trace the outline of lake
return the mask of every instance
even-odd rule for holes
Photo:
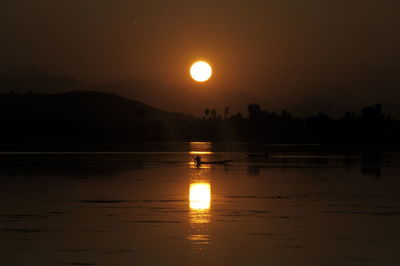
[[[325,154],[299,151],[299,147],[272,153],[267,159],[262,156],[263,145],[223,145],[208,143],[172,143],[160,145],[154,143],[140,147],[137,152],[0,153],[0,251],[1,265],[174,265],[357,265],[398,265],[400,257],[400,153],[390,153],[372,156]],[[192,159],[200,154],[203,161],[232,160],[229,164],[195,166]]]

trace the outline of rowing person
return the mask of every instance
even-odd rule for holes
[[[198,154],[198,156],[196,156],[193,160],[196,165],[199,166],[201,165],[201,158]]]

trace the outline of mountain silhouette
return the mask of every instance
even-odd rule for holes
[[[23,140],[30,139],[124,139],[137,139],[141,140],[154,139],[162,139],[168,135],[166,123],[172,125],[174,120],[183,120],[189,118],[182,114],[173,113],[153,108],[143,103],[133,100],[124,98],[112,93],[92,92],[69,92],[57,94],[47,94],[31,93],[23,94],[11,93],[0,95],[0,136],[8,140],[13,139]]]

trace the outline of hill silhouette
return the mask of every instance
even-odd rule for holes
[[[35,92],[36,93],[61,93],[73,91],[90,91],[111,93],[115,93],[120,96],[138,101],[144,102],[152,106],[171,111],[191,113],[200,113],[204,106],[202,103],[222,108],[227,105],[234,109],[240,110],[244,106],[242,101],[248,102],[258,99],[240,91],[232,90],[227,90],[222,88],[214,89],[209,89],[189,88],[183,85],[169,83],[156,80],[146,79],[131,79],[112,81],[97,83],[89,83],[72,76],[66,76],[58,75],[37,67],[28,67],[0,68],[0,93],[6,93],[10,92],[23,93]],[[179,101],[179,105],[175,104]]]
[[[98,92],[69,92],[57,94],[47,94],[31,93],[23,94],[11,93],[0,95],[0,136],[9,140],[26,140],[39,139],[52,140],[75,139],[137,139],[144,140],[157,139],[162,140],[169,133],[162,131],[168,129],[163,123],[173,123],[173,120],[183,120],[187,118],[184,114],[171,113],[150,107],[143,103],[121,97],[115,94]]]

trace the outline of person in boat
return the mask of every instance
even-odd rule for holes
[[[197,166],[201,165],[201,158],[198,154],[198,156],[196,156],[193,160]]]

